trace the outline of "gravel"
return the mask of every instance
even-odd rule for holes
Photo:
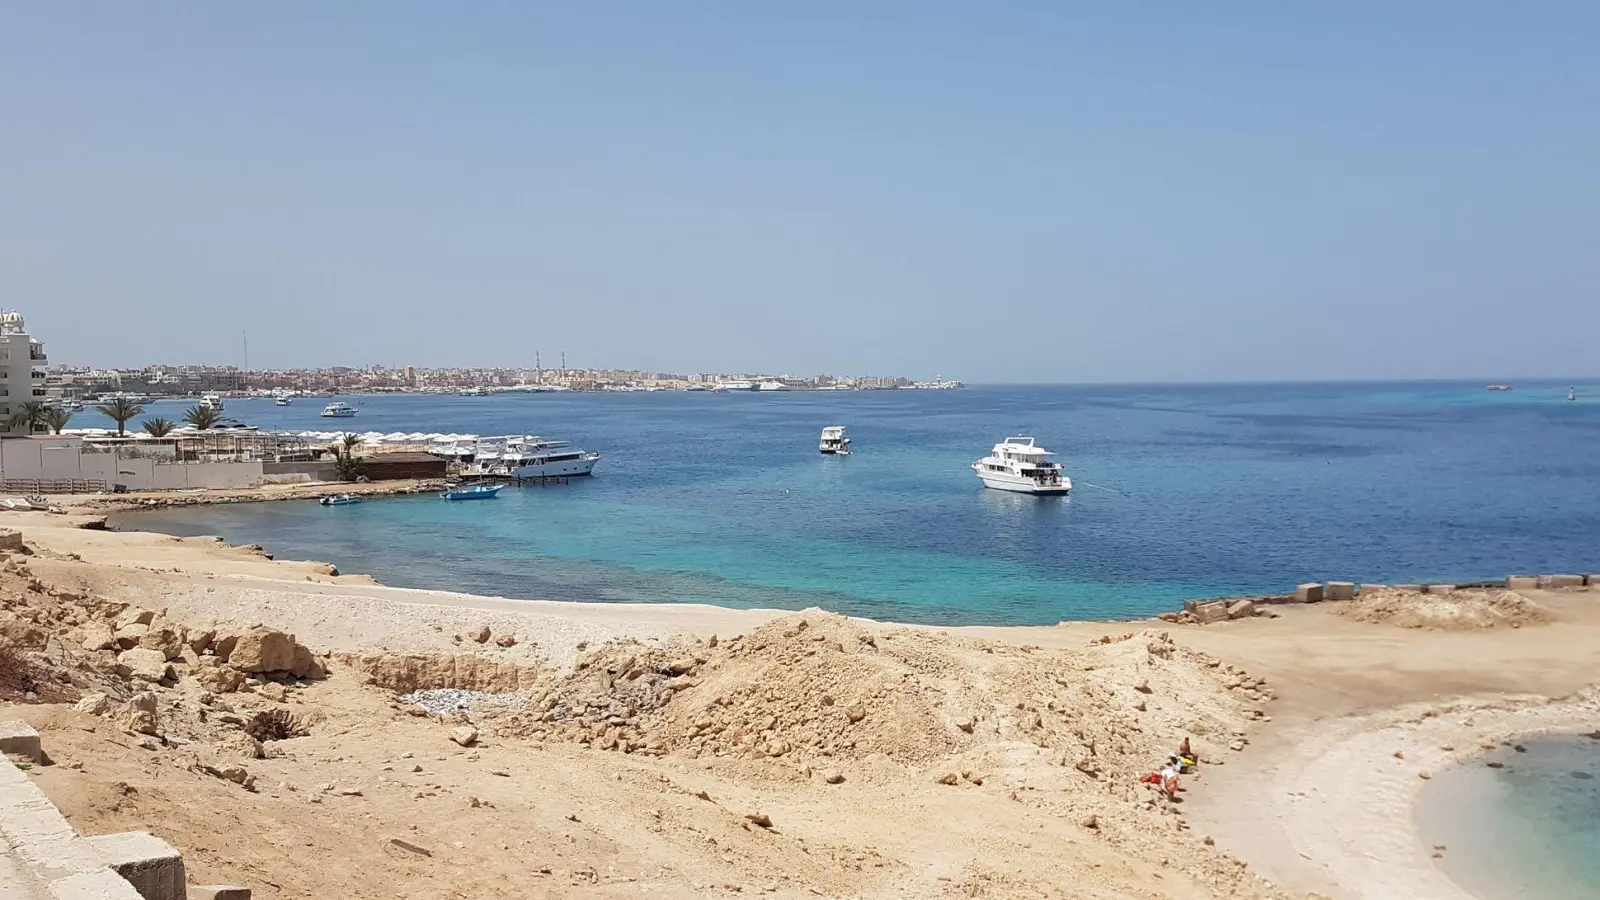
[[[497,711],[516,711],[526,707],[529,698],[523,695],[451,689],[430,689],[404,695],[399,699],[404,703],[412,704],[435,714],[448,715],[467,711],[475,706],[486,706],[495,707]]]

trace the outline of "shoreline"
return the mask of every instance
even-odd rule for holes
[[[1107,637],[1154,627],[1171,633],[1177,641],[1269,679],[1279,693],[1246,747],[1209,758],[1186,806],[1189,820],[1224,849],[1282,888],[1345,900],[1376,900],[1401,895],[1459,900],[1470,896],[1434,863],[1418,832],[1413,810],[1425,778],[1471,758],[1484,744],[1530,733],[1595,728],[1600,717],[1600,659],[1585,648],[1600,645],[1600,596],[1552,593],[1539,598],[1560,614],[1557,622],[1518,630],[1438,632],[1359,622],[1333,614],[1334,603],[1279,606],[1280,617],[1241,619],[1203,627],[1152,620],[1022,625],[929,626],[854,619],[870,631],[910,629],[1048,650],[1079,650]],[[707,605],[528,600],[386,586],[362,574],[341,574],[326,563],[272,559],[255,547],[226,545],[220,538],[181,538],[152,532],[93,530],[96,514],[8,513],[0,516],[0,527],[17,527],[37,550],[28,564],[44,578],[72,590],[164,607],[178,620],[250,619],[290,631],[320,652],[487,655],[503,662],[566,671],[583,652],[615,639],[664,648],[678,638],[743,635],[794,610],[744,610]],[[513,647],[463,645],[458,635],[479,626],[518,639]],[[293,486],[309,494],[325,486]]]

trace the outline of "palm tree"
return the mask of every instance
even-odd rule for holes
[[[344,481],[355,481],[361,475],[361,463],[355,458],[354,451],[361,444],[362,439],[359,435],[352,433],[345,433],[342,437],[341,441],[332,447],[335,459],[336,470],[340,479]]]
[[[198,430],[205,430],[214,426],[221,417],[220,412],[211,406],[197,405],[187,410],[184,416],[184,421]]]
[[[98,412],[115,421],[118,429],[118,437],[126,436],[125,427],[126,422],[144,413],[144,407],[125,397],[119,397],[97,407]]]
[[[144,430],[153,437],[160,438],[164,437],[174,430],[175,424],[170,421],[163,418],[158,417],[147,420],[143,424]]]
[[[9,429],[24,428],[27,434],[32,434],[45,424],[44,417],[50,408],[45,403],[33,401],[20,404],[18,411],[11,416],[8,422]]]
[[[59,435],[72,418],[73,412],[63,409],[53,407],[46,410],[42,418],[43,424],[55,434]]]

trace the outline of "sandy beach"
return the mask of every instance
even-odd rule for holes
[[[131,693],[115,680],[115,652],[76,650],[98,610],[142,608],[190,633],[255,622],[289,633],[327,663],[326,680],[248,681],[236,692],[199,691],[203,660],[174,657],[175,678],[158,689],[171,736],[152,750],[115,720],[55,704],[14,704],[0,713],[35,721],[57,761],[37,781],[82,831],[154,827],[215,880],[257,884],[260,896],[511,896],[930,896],[1455,898],[1468,896],[1440,872],[1412,825],[1411,804],[1429,776],[1519,733],[1600,728],[1600,592],[1528,592],[1549,621],[1466,631],[1408,628],[1339,614],[1336,604],[1283,608],[1281,616],[1186,627],[1161,622],[1067,623],[1054,627],[911,627],[787,611],[526,601],[386,587],[320,562],[284,561],[213,539],[88,530],[92,516],[2,513],[0,527],[20,529],[30,549],[6,568],[10,633],[38,632],[78,692]],[[245,761],[258,787],[248,792],[192,766],[198,749],[238,744],[203,708],[245,715],[279,707],[319,723]],[[526,700],[470,714],[483,739],[469,749],[448,740],[462,716],[419,716],[385,687],[507,688]],[[1168,804],[1137,780],[1187,736],[1202,759],[1178,804]],[[434,855],[397,855],[387,840],[398,833]],[[306,858],[341,858],[348,866],[306,867]]]

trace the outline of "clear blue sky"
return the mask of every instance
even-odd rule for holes
[[[240,333],[248,328],[252,366],[522,364],[566,350],[570,363],[672,370],[864,371],[994,381],[1196,380],[1587,375],[1600,368],[1600,3],[1092,3],[682,2],[669,3],[8,3],[0,13],[0,304],[21,309],[58,363],[240,362]]]

